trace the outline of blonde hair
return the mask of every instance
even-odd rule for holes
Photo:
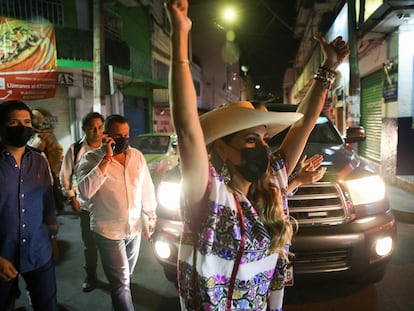
[[[249,192],[249,199],[253,204],[260,218],[271,237],[271,243],[270,252],[279,252],[279,255],[288,261],[288,256],[289,254],[285,246],[290,245],[294,233],[297,229],[297,222],[284,213],[282,200],[281,191],[273,181],[272,183],[273,176],[269,170],[262,179],[251,186]],[[295,225],[291,225],[291,220]]]

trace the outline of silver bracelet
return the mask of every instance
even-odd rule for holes
[[[324,88],[329,90],[331,88],[335,81],[336,77],[336,72],[329,69],[321,66],[318,70],[316,74],[314,75],[314,79],[317,80],[321,81]]]

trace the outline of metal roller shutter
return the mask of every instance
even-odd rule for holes
[[[58,85],[56,91],[55,98],[40,101],[36,101],[26,102],[29,106],[35,109],[37,108],[42,109],[50,113],[54,121],[54,125],[55,127],[54,132],[59,142],[62,146],[65,151],[73,141],[70,130],[70,119],[68,91],[67,87]]]
[[[367,139],[361,143],[361,155],[372,160],[379,162],[381,161],[381,146],[382,124],[382,90],[383,74],[381,70],[361,79],[361,124],[365,129]]]

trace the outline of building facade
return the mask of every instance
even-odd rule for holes
[[[56,137],[66,150],[72,142],[82,136],[81,125],[82,116],[91,111],[97,111],[106,116],[113,113],[118,113],[127,116],[130,122],[132,135],[153,131],[153,112],[156,105],[164,100],[161,94],[165,94],[168,86],[169,50],[167,31],[167,19],[161,1],[113,0],[46,0],[35,0],[25,1],[3,0],[0,9],[0,16],[30,21],[42,19],[54,24],[56,36],[57,64],[58,77],[55,97],[49,99],[28,101],[31,107],[48,111],[49,122],[53,124]]]
[[[336,85],[329,93],[324,109],[337,125],[344,135],[348,126],[364,126],[367,138],[356,147],[360,154],[379,168],[383,177],[393,183],[398,182],[398,176],[414,175],[414,166],[412,160],[414,152],[410,145],[414,140],[414,40],[414,1],[360,0],[344,1],[320,0],[316,1],[301,1],[296,28],[296,35],[303,38],[293,67],[286,72],[284,85],[285,101],[289,101],[299,103],[311,83],[314,74],[321,62],[319,47],[311,38],[318,32],[330,40],[340,34],[350,43],[351,53],[349,59],[338,68]]]

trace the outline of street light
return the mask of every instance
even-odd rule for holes
[[[224,11],[223,16],[225,21],[231,24],[235,21],[236,17],[236,11],[231,7],[227,7]]]
[[[226,41],[225,45],[222,50],[222,55],[223,59],[226,64],[226,96],[228,101],[232,101],[232,79],[233,75],[232,71],[232,65],[238,61],[240,56],[240,52],[238,48],[235,43],[236,36],[234,31],[232,30],[234,22],[237,17],[236,11],[232,7],[228,7],[223,10],[223,19],[225,23],[229,27],[223,27],[226,32]]]

